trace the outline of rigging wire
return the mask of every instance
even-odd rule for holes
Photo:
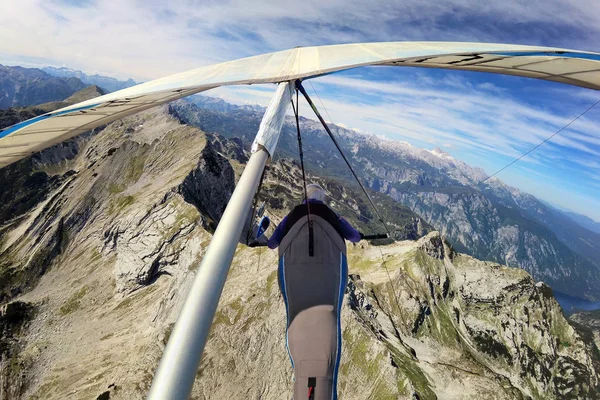
[[[350,211],[356,215],[357,217],[365,219],[368,222],[374,222],[374,219],[368,217],[364,215],[360,212],[341,202],[337,199],[330,195],[326,193],[325,195],[333,201],[338,205],[342,206]],[[371,227],[370,229],[374,232],[375,232]]]
[[[257,267],[257,274],[260,270],[260,264],[262,249],[263,248],[259,246],[258,248],[258,252]]]
[[[333,120],[328,112],[328,111],[325,106],[317,92],[312,83],[312,81],[308,80],[307,80],[311,87],[313,91],[317,97],[321,105],[325,111],[329,119],[329,121],[333,123]]]
[[[597,105],[600,103],[600,99],[577,116],[564,126],[528,151],[517,158],[505,166],[483,180],[477,183],[479,184],[483,183],[487,181],[496,175],[514,164],[519,161],[523,158],[528,155],[560,133],[568,127],[573,123],[583,116]]]
[[[299,81],[298,80],[296,86],[298,91],[300,90],[326,130],[338,150],[360,186],[373,207],[381,222],[384,226],[388,234],[388,238],[392,236],[390,231],[374,203],[357,176],[342,150],[323,119]],[[386,272],[398,311],[400,310],[398,295],[390,274],[383,252],[380,246],[377,246],[381,256],[382,264]],[[328,115],[326,108],[325,110]],[[313,91],[315,91],[313,86]],[[321,103],[325,109],[322,102]]]
[[[370,223],[376,222],[373,218],[370,218],[355,210],[349,206],[341,202],[337,199],[330,195],[326,193],[325,195],[333,201],[336,205],[340,205],[344,207],[356,215],[359,219],[359,221],[363,219]],[[377,234],[374,228],[367,223],[366,224],[367,228],[374,234],[371,236],[365,236],[366,240],[376,239],[391,238],[390,236],[384,237],[386,235]],[[396,232],[395,230],[391,232]]]
[[[338,151],[342,157],[365,195],[376,213],[380,221],[384,227],[387,233],[391,236],[391,232],[385,223],[379,211],[354,170],[328,126],[312,101],[308,95],[308,94],[299,81],[297,81],[296,85],[297,89],[301,92],[313,110],[336,147]]]
[[[314,235],[313,226],[311,218],[310,206],[307,192],[306,177],[304,164],[303,149],[300,129],[299,122],[299,95],[297,87],[296,90],[296,105],[294,106],[293,100],[291,101],[295,116],[296,125],[297,129],[297,136],[299,152],[299,155],[301,166],[304,192],[305,196],[305,201],[307,209],[307,215],[309,234],[309,256],[312,257],[314,256]]]
[[[309,222],[310,220],[310,208],[308,204],[308,199],[306,182],[306,178],[304,164],[303,150],[300,130],[299,123],[299,111],[298,90],[296,90],[296,106],[293,101],[291,102],[292,106],[295,116],[297,131],[297,136],[299,151],[299,155],[302,173],[303,185],[305,200],[306,201],[309,214]]]

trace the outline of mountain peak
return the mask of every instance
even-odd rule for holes
[[[107,93],[105,90],[96,85],[91,85],[75,93],[63,101],[69,104],[75,104],[81,102],[103,95]]]
[[[437,147],[432,150],[428,150],[430,153],[434,155],[443,159],[450,160],[454,160],[454,159],[451,155],[440,148],[438,147]]]

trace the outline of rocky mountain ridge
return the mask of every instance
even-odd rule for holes
[[[0,273],[9,275],[18,291],[5,290],[4,302],[23,312],[0,313],[0,330],[9,345],[0,347],[0,392],[4,398],[60,399],[65,398],[144,399],[160,356],[193,277],[247,156],[237,141],[216,137],[181,123],[166,106],[129,117],[1,170],[7,180],[24,175],[23,196],[0,223]],[[478,260],[456,252],[438,232],[411,229],[407,219],[406,233],[425,237],[378,246],[363,242],[349,247],[350,280],[342,313],[344,346],[339,387],[341,399],[416,399],[577,399],[598,398],[599,362],[595,346],[568,323],[548,287],[533,280],[525,271]],[[291,395],[291,371],[285,345],[285,308],[276,285],[276,252],[239,245],[222,297],[192,396],[197,399],[239,398],[282,399]],[[270,167],[263,187],[266,200],[274,221],[281,217],[298,199],[297,166],[290,160],[281,160]],[[349,208],[363,209],[348,186],[314,174]],[[392,200],[375,197],[383,205]],[[57,163],[66,148],[68,156]]]

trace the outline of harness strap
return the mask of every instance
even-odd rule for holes
[[[308,399],[310,400],[314,400],[314,394],[315,396],[314,390],[316,386],[316,377],[309,377],[308,380]]]

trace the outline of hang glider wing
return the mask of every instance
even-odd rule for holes
[[[298,48],[241,59],[200,68],[152,81],[76,104],[23,122],[0,131],[0,168],[70,138],[128,115],[174,100],[217,87],[231,85],[275,83],[298,79],[305,79],[357,67],[379,65],[425,67],[487,72],[535,78],[593,89],[600,90],[600,54],[554,48],[497,44],[436,42],[392,42],[383,43],[351,44]]]

